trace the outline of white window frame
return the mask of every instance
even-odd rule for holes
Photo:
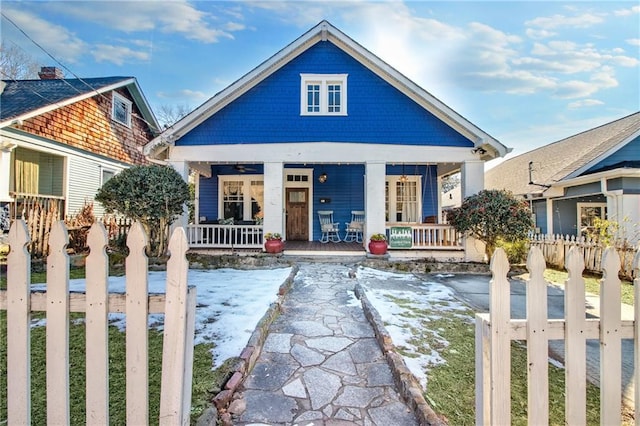
[[[595,202],[577,202],[577,219],[578,237],[586,234],[582,231],[585,231],[590,227],[583,229],[582,224],[582,208],[601,208],[601,212],[600,219],[606,220],[607,210],[607,203]]]
[[[115,121],[128,127],[131,127],[132,102],[123,96],[118,93],[114,91],[112,94],[112,119]],[[123,121],[118,118],[117,110],[118,106],[124,107],[125,111],[125,120]]]
[[[112,178],[116,175],[118,171],[114,169],[104,167],[100,167],[100,184],[101,186],[105,184],[108,180]],[[110,173],[112,174],[110,178],[106,180],[105,179],[105,173]]]
[[[301,78],[301,92],[300,90],[301,102],[300,111],[303,116],[347,116],[347,80],[348,74],[300,74]],[[319,111],[310,113],[307,109],[308,105],[307,100],[307,85],[316,84],[320,86],[319,98]],[[329,85],[339,85],[341,88],[341,100],[339,112],[329,112],[329,106],[328,102],[329,96]]]
[[[247,221],[254,220],[252,216],[251,183],[253,181],[260,181],[264,183],[264,175],[252,174],[250,175],[229,175],[219,176],[218,189],[218,213],[219,219],[224,219],[224,186],[225,182],[233,181],[235,182],[242,181],[242,188],[243,202],[242,206],[243,210],[243,220]]]
[[[400,182],[401,176],[392,175],[385,178],[389,191],[386,203],[388,210],[384,213],[389,219],[388,223],[422,223],[422,216],[423,208],[421,176],[406,176],[406,182],[415,182],[416,186],[416,192],[417,216],[416,221],[406,222],[401,222],[396,220],[397,204],[397,184]]]

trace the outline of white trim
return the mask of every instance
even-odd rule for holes
[[[347,80],[348,74],[300,74],[300,115],[305,116],[347,116]],[[330,112],[328,102],[328,86],[331,84],[338,84],[341,88],[341,100],[339,112]],[[308,112],[308,85],[316,83],[320,86],[319,91],[319,112]]]
[[[607,219],[607,203],[597,202],[576,202],[577,214],[577,223],[576,221],[577,228],[577,234],[578,236],[582,235],[582,226],[581,222],[582,216],[582,208],[591,207],[598,207],[602,209],[601,212],[600,219]]]
[[[586,164],[579,168],[575,170],[563,179],[570,179],[578,177],[583,173],[589,169],[610,156],[640,136],[640,128],[634,132],[634,133],[623,140],[605,152],[599,155]]]
[[[111,117],[113,121],[131,128],[132,108],[132,102],[125,97],[121,95],[114,90],[112,93],[112,100]],[[122,122],[117,115],[118,106],[125,106],[125,118]]]
[[[104,172],[111,173],[114,175],[109,179],[114,178],[117,173],[118,175],[118,170],[117,170],[99,165],[100,171],[100,178],[99,187],[103,186],[106,182],[104,179]]]
[[[384,213],[389,215],[389,219],[386,223],[422,223],[423,204],[422,195],[422,176],[418,175],[406,175],[407,182],[416,182],[416,195],[417,211],[416,213],[418,216],[416,221],[410,221],[404,222],[396,220],[397,206],[397,185],[400,181],[401,176],[395,175],[385,175],[385,184],[388,183],[389,187],[389,211]]]
[[[315,222],[313,216],[314,185],[313,178],[313,169],[291,168],[285,168],[283,171],[283,211],[286,207],[286,188],[309,188],[308,213],[308,231],[309,229],[308,241],[313,241],[314,225]],[[299,175],[308,176],[307,181],[288,181],[287,176],[289,175]],[[284,231],[283,235],[286,234],[286,221],[284,227]]]
[[[264,183],[264,175],[258,174],[253,174],[249,175],[220,175],[218,181],[218,219],[224,219],[224,182],[235,182],[242,181],[243,207],[243,220],[254,220],[252,216],[248,219],[247,218],[247,211],[251,215],[252,200],[250,190],[252,181],[260,181]],[[263,205],[265,201],[263,198]]]

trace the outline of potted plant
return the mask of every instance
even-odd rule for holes
[[[284,244],[281,235],[278,233],[269,233],[271,232],[265,234],[264,239],[265,237],[265,251],[268,253],[278,253],[282,252],[284,248]]]
[[[381,233],[378,233],[371,235],[370,240],[368,246],[370,253],[374,255],[382,255],[386,254],[388,245],[387,246],[386,235]]]

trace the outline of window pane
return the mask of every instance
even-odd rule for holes
[[[223,207],[224,219],[234,218],[235,220],[239,221],[243,220],[243,181],[225,181],[223,185]]]
[[[263,218],[264,194],[264,181],[251,181],[251,203],[252,215],[251,219],[257,221],[261,221]]]
[[[320,84],[307,84],[307,112],[320,112]]]
[[[338,84],[329,84],[328,87],[328,112],[340,112],[341,100],[341,86]]]

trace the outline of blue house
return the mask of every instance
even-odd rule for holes
[[[187,226],[192,247],[262,247],[262,231],[280,233],[286,241],[325,241],[330,227],[320,224],[327,211],[335,229],[334,241],[347,239],[365,243],[373,233],[386,233],[397,254],[410,249],[428,257],[447,249],[447,257],[465,257],[463,241],[442,219],[440,192],[442,178],[460,171],[463,195],[470,195],[483,189],[484,162],[507,154],[509,149],[438,100],[326,21],[322,21],[289,45],[207,101],[147,145],[144,151],[150,157],[170,163],[187,178],[190,171],[196,171],[196,222]]]

